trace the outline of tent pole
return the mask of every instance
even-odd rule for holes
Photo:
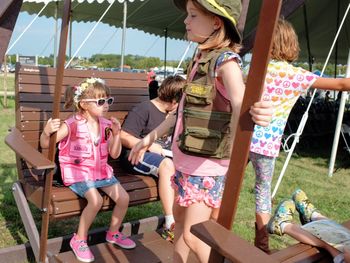
[[[337,40],[335,48],[334,61],[335,61],[334,64],[334,78],[338,77],[337,76],[337,72],[338,56],[338,42]],[[337,3],[337,11],[336,24],[336,28],[340,27],[339,26],[340,14],[340,0],[338,0]],[[334,93],[334,98],[335,96],[335,91]]]
[[[189,42],[189,43],[179,62],[177,68],[176,68],[174,73],[172,74],[175,75],[176,75],[187,54],[193,42]]]
[[[127,0],[124,0],[123,18],[123,26],[122,37],[121,54],[121,62],[120,67],[122,73],[123,71],[124,64],[125,46],[126,31],[127,13]]]
[[[309,71],[312,72],[313,68],[313,62],[314,58],[312,57],[310,43],[309,33],[308,26],[308,22],[306,8],[305,2],[303,6],[304,24],[305,28],[306,38],[307,45],[308,55]]]
[[[73,30],[72,26],[73,22],[69,23],[69,56],[68,56],[71,61],[72,58],[72,30]],[[72,21],[73,16],[73,12],[71,9],[70,13],[71,21]]]
[[[167,43],[168,33],[168,29],[167,26],[164,30],[165,36],[165,42],[164,46],[165,44],[164,53],[164,79],[166,78],[167,74]]]
[[[332,150],[331,154],[329,167],[328,174],[329,177],[332,177],[333,175],[335,161],[338,147],[340,132],[343,119],[343,117],[345,105],[346,100],[348,96],[348,92],[342,92],[339,108],[338,114],[336,127],[334,136]],[[349,51],[347,65],[346,78],[350,78],[350,48]]]
[[[54,42],[53,59],[53,67],[56,68],[57,63],[56,59],[57,61],[57,48],[58,32],[58,2],[56,2],[55,13],[55,25]]]

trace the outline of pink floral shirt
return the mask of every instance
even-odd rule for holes
[[[305,94],[308,88],[312,86],[318,76],[306,70],[283,61],[270,61],[265,80],[265,85],[261,100],[272,101],[273,105],[274,111],[270,125],[266,127],[255,125],[252,139],[250,147],[250,151],[267,156],[273,157],[277,157],[279,154],[282,136],[287,122],[288,117],[294,105],[301,94]]]

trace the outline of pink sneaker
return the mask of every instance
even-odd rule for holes
[[[126,236],[122,233],[118,231],[114,232],[107,231],[106,237],[106,241],[110,243],[116,244],[122,248],[127,249],[131,249],[136,247],[136,243],[132,240]]]
[[[90,250],[90,248],[88,247],[86,239],[81,240],[77,239],[77,234],[76,236],[75,232],[71,240],[70,241],[70,246],[78,260],[82,261],[83,262],[92,262],[95,260],[94,256]]]

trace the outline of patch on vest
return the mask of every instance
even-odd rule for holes
[[[184,91],[186,94],[186,102],[189,103],[203,105],[208,105],[212,103],[213,101],[213,96],[212,94],[213,90],[213,86],[211,85],[205,85],[194,83],[189,83],[185,85]]]

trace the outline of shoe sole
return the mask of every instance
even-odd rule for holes
[[[124,249],[132,249],[136,247],[136,244],[135,244],[131,246],[127,246],[121,245],[114,241],[108,240],[106,239],[107,242],[113,244],[114,244]]]

